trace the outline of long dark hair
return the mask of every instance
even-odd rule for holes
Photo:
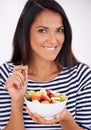
[[[63,46],[55,60],[56,63],[59,67],[60,63],[62,66],[66,66],[70,68],[72,66],[78,62],[73,54],[71,46],[72,38],[72,32],[70,24],[68,19],[65,13],[65,12],[61,6],[54,0],[28,0],[20,16],[15,32],[13,40],[13,52],[11,60],[14,64],[19,64],[23,63],[24,65],[29,64],[29,63],[31,60],[31,55],[30,38],[30,30],[31,26],[35,19],[40,13],[46,9],[48,9],[52,11],[56,12],[61,15],[63,20],[64,30],[65,40]]]

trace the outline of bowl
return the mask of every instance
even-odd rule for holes
[[[55,115],[60,112],[64,109],[66,105],[67,99],[64,101],[56,103],[48,104],[44,104],[40,103],[32,102],[28,100],[27,99],[26,97],[25,100],[26,104],[29,109],[29,111],[30,109],[32,113],[37,113],[38,114],[46,120],[50,120],[54,119]]]

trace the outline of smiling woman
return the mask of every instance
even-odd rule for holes
[[[70,24],[66,14],[62,6],[58,4],[55,0],[28,0],[24,7],[17,24],[13,40],[13,53],[10,61],[2,64],[0,67],[0,129],[9,130],[39,130],[37,129],[44,130],[75,130],[91,130],[91,69],[86,65],[82,63],[77,61],[72,51],[72,33]],[[61,93],[67,96],[67,102],[66,107],[61,113],[61,108],[59,108],[60,112],[56,113],[53,119],[47,120],[41,117],[38,113],[34,113],[29,110],[26,105],[24,99],[26,92],[31,90],[38,91],[43,90],[43,89],[47,90],[51,90],[51,93],[54,89],[57,93]],[[45,97],[43,95],[42,99]],[[37,108],[35,106],[35,111]]]
[[[58,13],[55,13],[49,10],[45,10],[38,16],[37,17],[31,27],[30,32],[30,45],[34,53],[32,55],[31,53],[32,59],[32,60],[36,58],[33,58],[37,56],[37,60],[38,58],[44,60],[51,62],[49,61],[51,61],[55,60],[58,54],[61,49],[64,42],[64,29],[63,25],[62,18]]]

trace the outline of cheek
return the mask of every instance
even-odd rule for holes
[[[43,39],[43,37],[38,35],[39,34],[34,34],[34,32],[31,36],[30,34],[30,43],[34,44],[39,45],[42,43]]]
[[[65,38],[64,34],[60,37],[59,38],[59,42],[61,46],[62,46],[65,40]]]
[[[33,36],[35,37],[31,38],[30,43],[31,49],[35,52],[36,52],[41,49],[41,42],[42,42],[40,38]]]

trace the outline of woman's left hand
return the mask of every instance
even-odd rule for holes
[[[46,120],[44,119],[36,113],[32,113],[28,108],[27,106],[26,109],[27,112],[35,123],[45,124],[48,125],[52,125],[56,123],[61,121],[62,119],[63,121],[66,115],[67,111],[65,108],[62,112],[56,114],[55,118],[51,120]]]

